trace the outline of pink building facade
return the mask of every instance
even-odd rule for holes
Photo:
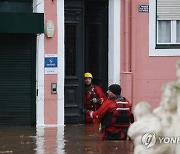
[[[179,59],[180,51],[179,49],[172,49],[164,48],[157,49],[156,46],[156,1],[152,1],[144,0],[134,1],[128,0],[121,3],[121,18],[124,25],[121,29],[121,35],[123,39],[121,41],[121,84],[124,90],[124,94],[130,98],[134,105],[141,101],[148,101],[154,107],[158,106],[160,102],[162,93],[161,89],[162,85],[168,82],[176,79],[176,61]],[[149,12],[140,12],[139,7],[144,5],[149,7]]]
[[[176,62],[179,58],[180,54],[180,49],[156,49],[156,1],[140,0],[109,0],[108,3],[108,71],[107,69],[108,77],[108,85],[112,83],[117,83],[121,84],[123,90],[122,91],[123,95],[129,99],[134,105],[141,101],[148,101],[154,107],[159,105],[161,97],[161,88],[163,84],[176,79],[176,67],[175,69]],[[34,5],[35,6],[34,12],[44,13],[44,17],[45,23],[49,20],[53,21],[54,25],[54,33],[53,37],[48,38],[45,33],[38,36],[37,37],[36,79],[37,83],[36,87],[39,93],[36,99],[36,126],[53,126],[64,125],[65,115],[65,98],[64,94],[65,78],[65,54],[64,43],[65,39],[64,18],[64,0],[48,0],[44,1],[38,0],[34,0]],[[57,55],[57,73],[53,74],[45,74],[44,69],[44,57],[49,54]],[[57,94],[51,93],[51,83],[57,83]]]

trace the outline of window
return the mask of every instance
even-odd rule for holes
[[[32,8],[33,0],[0,0],[0,12],[21,12],[26,13],[24,12],[30,13],[32,12]]]
[[[180,0],[157,0],[153,1],[150,0],[149,3],[149,56],[180,56]]]
[[[180,44],[180,42],[177,41],[180,40],[178,32],[178,28],[180,19],[180,0],[170,0],[172,1],[166,0],[157,0],[157,37],[157,45],[162,44],[169,44],[169,47],[173,48],[173,45],[176,44]]]

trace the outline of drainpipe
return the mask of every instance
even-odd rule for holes
[[[130,58],[131,60],[130,56],[131,58],[130,49],[130,24],[131,26],[130,17],[130,10],[131,12],[130,7],[130,0],[125,0],[125,30],[124,28],[125,32],[125,46],[124,44],[125,52],[125,72],[129,72],[131,71],[130,67],[131,65]]]
[[[124,53],[124,61],[123,59],[124,65],[124,69],[123,67],[124,72],[122,73],[124,81],[122,82],[125,89],[125,93],[128,98],[130,102],[134,104],[134,97],[133,92],[134,94],[133,79],[132,68],[132,51],[135,50],[131,47],[132,43],[132,35],[131,31],[133,27],[132,26],[132,21],[131,23],[132,17],[131,19],[132,13],[132,4],[134,0],[125,0],[123,1],[124,7]]]
[[[131,0],[131,45],[130,43],[131,50],[130,48],[131,54],[131,64],[132,80],[132,89],[131,87],[132,95],[132,102],[134,102],[134,105],[132,106],[135,106],[135,101],[136,103],[135,96],[135,90],[134,90],[136,86],[135,78],[136,74],[135,67],[136,69],[135,65],[136,66],[136,41],[135,42],[136,38],[135,39],[136,35],[136,10],[137,12],[136,7],[136,2],[135,0]]]

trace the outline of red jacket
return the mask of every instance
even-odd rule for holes
[[[105,94],[101,88],[101,87],[93,85],[91,85],[87,90],[86,88],[85,94],[84,107],[89,110],[94,111],[98,110],[99,108],[107,98]],[[88,114],[86,115],[85,116],[85,123],[88,124],[95,124],[99,123],[99,120],[90,118],[89,114]],[[98,102],[96,103],[94,103],[91,101],[94,97],[97,98]]]
[[[105,94],[101,88],[101,87],[93,85],[91,86],[90,87],[90,88],[85,91],[85,98],[84,105],[86,109],[94,111],[98,109],[101,105],[107,98]],[[94,97],[98,99],[98,102],[95,104],[91,101]]]
[[[107,113],[111,113],[115,111],[117,107],[117,105],[115,99],[107,99],[101,106],[97,111],[90,111],[89,113],[91,118],[99,119],[101,120],[107,115],[109,114]],[[112,125],[111,125],[107,127],[106,127],[104,132],[103,133],[103,140],[106,140],[107,136],[107,132],[118,133],[120,133],[120,129],[119,128]],[[127,99],[124,99],[124,101],[128,102],[130,107],[130,111],[132,106]]]
[[[102,119],[107,113],[112,112],[116,109],[116,104],[114,100],[108,99],[101,105],[101,107],[96,111],[90,111],[90,115],[92,119],[93,118]]]

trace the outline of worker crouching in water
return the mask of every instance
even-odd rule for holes
[[[99,108],[102,104],[107,98],[105,94],[101,88],[100,86],[94,85],[93,86],[92,81],[93,77],[91,73],[88,72],[84,74],[85,86],[85,95],[84,106],[86,110],[88,110],[95,111],[99,109]],[[99,119],[94,119],[90,118],[90,116],[91,115],[87,114],[85,116],[85,123],[88,124],[98,124],[100,122]]]
[[[116,84],[113,84],[108,87],[107,95],[108,93],[108,98],[97,111],[88,110],[90,111],[84,111],[93,119],[100,119],[101,121],[101,129],[103,133],[103,135],[102,139],[105,140],[126,140],[127,136],[127,131],[130,125],[130,124],[134,122],[134,118],[132,113],[131,112],[131,108],[132,106],[127,99],[121,96],[121,89],[120,85]]]

